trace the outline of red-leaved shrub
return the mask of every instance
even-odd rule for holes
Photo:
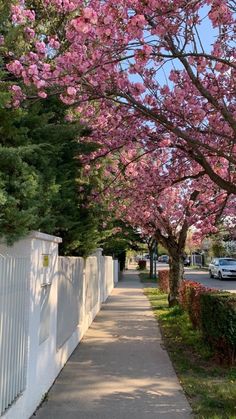
[[[159,288],[162,292],[167,293],[169,293],[169,270],[162,270],[158,271],[158,278]]]
[[[182,281],[181,284],[179,294],[179,302],[182,308],[188,312],[191,321],[194,328],[201,329],[201,306],[200,299],[202,294],[208,293],[215,290],[206,287],[199,283],[191,281]]]

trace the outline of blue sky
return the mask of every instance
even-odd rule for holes
[[[205,51],[209,53],[211,51],[211,47],[214,42],[216,34],[216,30],[214,30],[209,19],[207,15],[210,10],[208,6],[204,6],[201,10],[200,14],[203,19],[201,23],[197,28],[200,38]],[[164,69],[160,69],[158,72],[158,80],[161,85],[165,85],[168,78],[168,74],[173,68],[180,69],[182,68],[178,60],[174,60],[174,61],[166,63]],[[140,82],[141,80],[138,75],[131,75],[130,78],[133,82]],[[171,85],[171,81],[168,81],[168,84]]]

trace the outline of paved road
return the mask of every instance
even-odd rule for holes
[[[187,279],[202,283],[204,286],[225,290],[234,293],[236,293],[236,280],[223,280],[213,279],[209,278],[209,274],[208,271],[200,270],[194,270],[190,268],[185,268],[185,279]]]
[[[209,274],[207,270],[198,270],[186,267],[185,270],[185,279],[186,279],[202,283],[204,286],[225,290],[234,293],[236,293],[236,280],[223,280],[221,281],[217,279],[211,279],[209,278]],[[160,269],[164,269],[168,268],[168,264],[164,264],[158,263],[157,268]]]

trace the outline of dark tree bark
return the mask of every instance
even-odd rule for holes
[[[151,279],[153,279],[154,275],[154,257],[156,245],[156,242],[155,237],[150,237],[147,242],[149,254],[150,260],[149,277]]]
[[[150,258],[150,264],[149,275],[150,279],[152,279],[154,274],[153,263],[154,262],[153,257],[153,252],[152,248],[149,252]]]
[[[170,262],[169,277],[169,287],[170,289],[168,297],[169,305],[171,307],[179,304],[179,289],[182,279],[183,281],[184,267],[184,259],[182,251],[181,254],[176,253],[174,256],[170,255]]]
[[[183,281],[184,267],[184,262],[185,254],[184,252],[187,235],[188,227],[187,222],[184,222],[181,230],[177,238],[170,233],[168,237],[163,236],[159,229],[156,232],[156,236],[160,243],[168,250],[170,259],[169,260],[169,290],[170,288],[168,299],[170,308],[171,307],[179,304],[179,289],[182,279]]]

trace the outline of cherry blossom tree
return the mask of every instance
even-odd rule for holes
[[[132,158],[122,174],[116,178],[116,182],[110,183],[106,191],[110,199],[110,210],[115,210],[117,215],[135,227],[140,229],[144,236],[154,238],[168,250],[170,257],[170,291],[169,298],[170,306],[178,301],[178,292],[180,283],[183,277],[183,264],[185,257],[185,248],[189,229],[193,227],[200,232],[202,237],[209,233],[217,231],[217,223],[221,217],[233,210],[233,203],[235,206],[235,199],[229,196],[226,192],[219,189],[205,175],[201,180],[197,179],[186,180],[173,186],[166,188],[160,193],[160,186],[162,174],[166,169],[161,168],[149,154],[136,161]]]
[[[46,0],[33,2],[18,0],[11,6],[11,17],[14,28],[20,28],[23,41],[21,50],[5,51],[5,61],[9,79],[13,76],[12,93],[13,105],[17,106],[24,97],[34,100],[52,95],[59,95],[62,101],[71,107],[71,119],[79,115],[92,129],[91,141],[99,143],[101,149],[90,156],[94,161],[102,155],[112,159],[119,155],[120,159],[112,162],[110,170],[115,177],[105,191],[115,190],[115,203],[123,217],[150,234],[149,228],[171,253],[171,301],[177,300],[178,284],[182,275],[182,256],[188,228],[193,225],[201,228],[202,233],[214,230],[214,225],[222,214],[235,214],[236,174],[236,150],[235,137],[236,127],[235,86],[236,52],[233,44],[236,6],[234,0],[122,0],[118,2],[93,0]],[[115,181],[121,181],[121,173],[124,181],[118,189]],[[4,36],[0,42],[4,49]]]
[[[12,6],[11,17],[15,26],[22,26],[28,41],[28,47],[25,53],[18,57],[12,57],[7,66],[8,71],[21,78],[28,87],[33,87],[41,98],[49,94],[59,94],[64,102],[79,108],[86,118],[91,118],[96,126],[98,117],[101,128],[107,129],[108,119],[111,132],[115,134],[115,145],[109,135],[111,150],[121,145],[126,132],[120,129],[135,119],[137,126],[146,131],[145,146],[151,150],[160,148],[165,140],[172,154],[171,174],[179,173],[179,180],[188,176],[196,178],[206,174],[218,186],[229,193],[236,194],[236,155],[235,134],[236,130],[235,85],[236,54],[234,44],[235,0],[152,0],[140,1],[134,0],[108,1],[90,0],[57,0],[36,2],[19,1]],[[21,99],[22,92],[14,86],[15,104]],[[46,17],[46,23],[42,24],[42,16]],[[144,141],[141,136],[136,141]],[[89,106],[83,106],[89,100]],[[31,96],[36,95],[32,89]]]

